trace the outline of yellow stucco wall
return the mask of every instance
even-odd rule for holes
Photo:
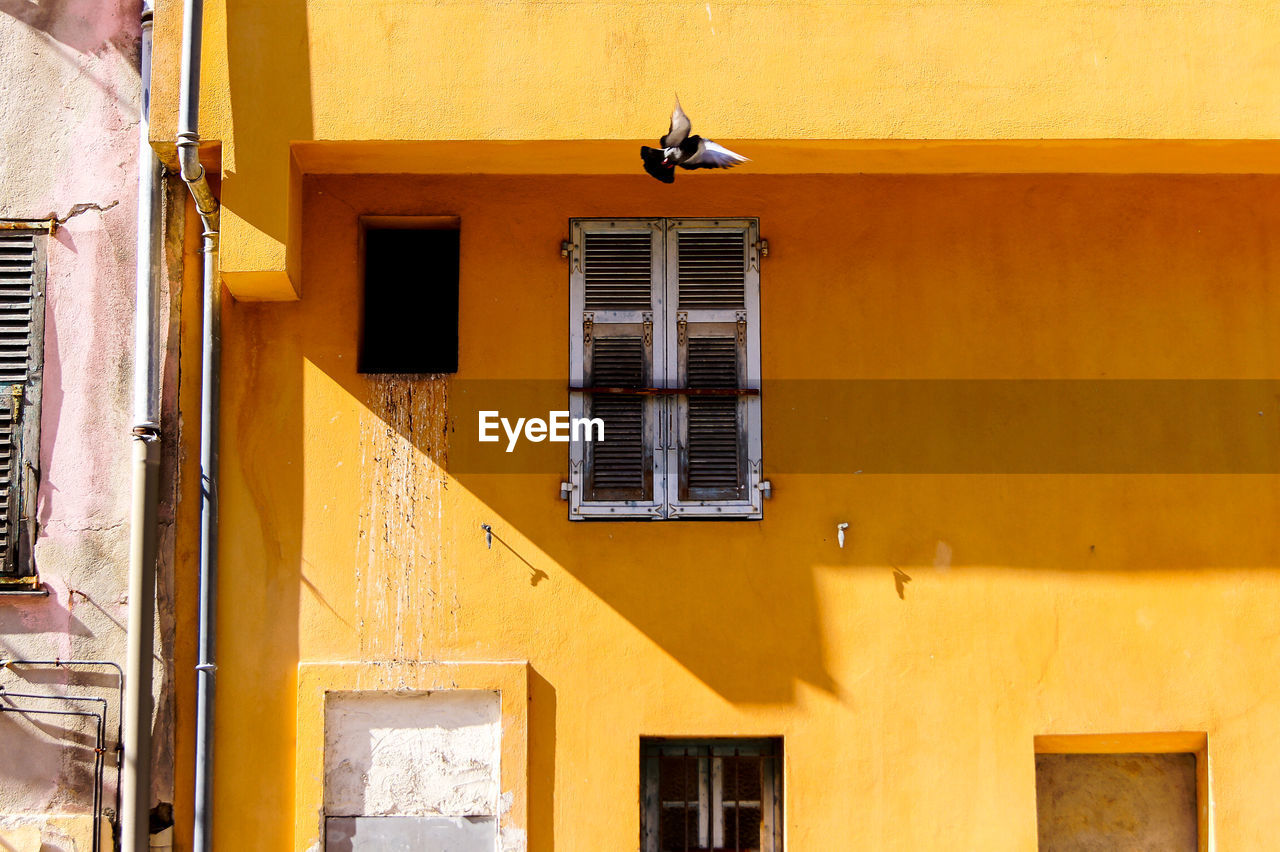
[[[822,140],[1221,139],[1271,140],[1280,134],[1280,69],[1275,48],[1280,12],[1269,0],[1127,0],[945,3],[848,0],[645,0],[445,0],[407,3],[393,0],[210,0],[206,5],[201,134],[225,145],[222,268],[234,293],[250,298],[293,298],[299,274],[287,260],[289,144],[296,141],[653,139],[663,131],[674,91],[681,93],[698,128],[718,139]],[[172,149],[177,107],[180,0],[157,3],[152,137],[160,149]],[[557,171],[576,172],[571,161]]]
[[[787,176],[685,173],[672,188],[637,176],[308,176],[300,193],[304,298],[290,303],[227,302],[223,342],[222,556],[215,831],[220,849],[296,848],[295,814],[296,741],[316,742],[316,730],[298,730],[298,664],[365,660],[528,661],[529,849],[620,850],[637,848],[640,736],[783,736],[788,849],[1027,851],[1036,845],[1035,736],[1186,730],[1207,732],[1215,838],[1223,850],[1268,848],[1280,775],[1280,694],[1273,679],[1280,647],[1280,478],[1258,474],[810,474],[779,466],[807,437],[764,395],[765,468],[776,489],[761,522],[571,524],[557,492],[563,470],[504,475],[461,469],[475,429],[463,391],[480,378],[568,381],[568,270],[557,249],[572,216],[757,216],[773,250],[761,270],[764,379],[1280,380],[1273,330],[1280,314],[1273,278],[1280,266],[1280,179],[1267,176]],[[360,377],[355,371],[359,294],[357,215],[453,214],[462,217],[461,371],[455,380]],[[1026,446],[1091,445],[1067,419],[1023,440]],[[883,447],[906,457],[944,432],[920,428]],[[1247,427],[1270,435],[1280,407],[1265,393]],[[839,408],[815,428],[821,441],[847,433]],[[837,522],[851,524],[845,549],[834,543]],[[1212,463],[1217,444],[1211,432],[1198,450]],[[492,524],[496,539],[489,550],[479,524]]]

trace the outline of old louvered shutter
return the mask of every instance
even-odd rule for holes
[[[668,465],[679,477],[671,515],[705,515],[725,517],[759,516],[761,498],[757,486],[760,479],[759,358],[759,283],[756,226],[752,220],[672,220],[667,227],[667,298],[672,307],[674,331],[669,357],[672,385],[690,392],[674,398],[677,445],[669,450]]]
[[[34,471],[38,459],[32,456],[38,451],[39,383],[43,318],[44,244],[43,232],[19,230],[0,232],[0,512],[0,579],[14,580],[33,576],[34,570],[29,555],[31,533],[29,516],[34,494],[28,493],[34,486],[30,471]]]
[[[585,221],[574,222],[571,282],[571,361],[573,385],[586,390],[572,396],[571,416],[597,418],[604,422],[604,441],[571,442],[571,516],[661,516],[664,499],[663,456],[655,452],[662,400],[646,390],[657,386],[663,375],[662,278],[663,233],[657,220]]]

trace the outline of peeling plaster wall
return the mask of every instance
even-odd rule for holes
[[[45,354],[35,561],[47,598],[0,597],[0,658],[86,658],[125,662],[130,494],[130,427],[136,232],[140,6],[136,0],[64,0],[38,3],[0,0],[0,67],[5,70],[0,98],[0,218],[66,218],[47,242]],[[85,814],[91,810],[92,741],[58,722],[34,725],[7,713],[0,722],[0,814],[44,826],[48,814]],[[156,647],[157,694],[155,799],[173,800],[171,698],[165,689],[161,632],[172,623],[172,499],[161,505],[160,605]],[[118,694],[113,677],[58,669],[17,668],[0,672],[0,682],[14,692],[98,694],[109,701],[109,748],[115,745]],[[161,346],[175,338],[169,289],[162,281]],[[177,420],[171,393],[165,402],[168,454]],[[114,754],[106,771],[105,805],[115,806]],[[44,849],[63,847],[46,835]],[[172,491],[172,477],[165,474],[163,486]],[[169,204],[182,199],[170,191]]]
[[[359,438],[361,486],[371,499],[360,507],[360,530],[354,567],[363,657],[425,659],[446,635],[456,638],[458,595],[455,579],[444,557],[444,530],[449,521],[442,512],[446,484],[447,438],[448,382],[440,377],[420,379],[392,375],[368,377],[367,408],[361,413]],[[387,624],[389,631],[363,630],[365,624]]]
[[[325,790],[326,848],[332,850],[405,848],[494,849],[498,835],[501,735],[501,710],[499,693],[481,690],[450,690],[426,693],[331,693],[326,700],[325,737]]]
[[[330,694],[326,707],[326,763],[325,814],[336,816],[439,815],[450,816],[497,815],[499,790],[500,706],[498,693],[475,690],[455,690],[409,695],[382,692]]]

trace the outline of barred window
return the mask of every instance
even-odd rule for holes
[[[570,518],[760,518],[764,488],[761,459],[759,273],[760,243],[755,219],[627,219],[573,221],[571,247],[571,405],[573,417],[599,418],[604,424],[604,441],[570,444]]]
[[[643,852],[782,852],[782,842],[781,739],[730,739],[682,740],[647,738],[641,740],[642,783],[641,848]]]

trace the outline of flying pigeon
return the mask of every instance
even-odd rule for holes
[[[655,178],[665,183],[674,183],[674,167],[678,165],[686,169],[711,168],[729,168],[748,161],[747,158],[729,150],[711,140],[695,135],[690,135],[691,122],[682,109],[677,98],[667,134],[659,140],[660,149],[642,145],[641,154],[645,171]]]

